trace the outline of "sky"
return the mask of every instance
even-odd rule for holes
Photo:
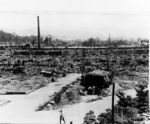
[[[12,33],[13,32],[19,35],[37,35],[37,16],[41,17],[40,18],[40,23],[41,35],[50,35],[55,36],[59,38],[85,39],[91,37],[98,37],[102,39],[108,38],[109,34],[113,38],[119,38],[132,39],[130,38],[136,39],[140,37],[143,38],[149,38],[150,34],[150,13],[149,0],[141,1],[143,0],[0,0],[0,30]]]

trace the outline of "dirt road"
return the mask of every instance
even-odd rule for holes
[[[19,123],[21,122],[28,123],[32,122],[33,123],[39,122],[40,118],[44,117],[42,116],[40,112],[35,112],[36,107],[37,107],[42,104],[49,99],[49,95],[51,95],[55,92],[59,91],[61,88],[67,84],[69,84],[75,80],[79,77],[80,77],[80,74],[69,74],[67,77],[58,79],[58,81],[54,83],[50,83],[44,87],[37,90],[27,95],[0,95],[0,100],[6,99],[12,101],[8,104],[3,106],[0,106],[0,122],[6,122]],[[36,115],[41,115],[38,117],[36,117]],[[49,116],[48,116],[49,118],[51,117]]]

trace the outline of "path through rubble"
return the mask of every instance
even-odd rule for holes
[[[0,100],[6,99],[11,101],[10,103],[6,105],[0,106],[0,123],[3,122],[20,123],[22,122],[27,123],[25,122],[29,123],[33,122],[34,123],[39,122],[40,118],[44,117],[43,116],[42,114],[41,116],[41,112],[35,112],[36,108],[40,105],[47,101],[48,100],[50,95],[54,94],[54,92],[58,92],[62,87],[73,82],[74,81],[79,77],[82,75],[78,74],[69,74],[67,77],[61,78],[56,81],[58,82],[52,82],[46,85],[46,86],[39,89],[27,95],[0,95]],[[37,119],[37,116],[36,115],[40,115]],[[50,115],[49,118],[50,119]],[[50,122],[50,120],[48,121]]]
[[[58,79],[58,81],[54,83],[51,83],[27,95],[0,95],[0,100],[6,99],[12,101],[4,106],[0,106],[0,123],[27,123],[44,123],[55,124],[59,124],[59,114],[60,114],[58,110],[50,111],[35,111],[36,107],[37,107],[47,101],[49,97],[50,94],[51,96],[54,92],[58,92],[61,88],[67,84],[69,84],[82,75],[79,74],[69,74],[67,77]],[[70,105],[66,106],[62,109],[67,123],[65,124],[69,124],[71,120],[72,122],[73,120],[73,124],[81,124],[85,115],[85,113],[89,112],[89,110],[94,110],[96,116],[97,116],[102,112],[104,112],[106,108],[111,108],[111,96],[109,96],[104,98],[103,99],[88,103],[84,102],[79,103],[72,105]],[[128,94],[132,94],[136,91],[130,90],[126,91]],[[115,104],[117,100],[118,100],[116,96],[115,99]]]

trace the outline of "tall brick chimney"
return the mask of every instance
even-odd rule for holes
[[[39,16],[37,16],[37,20],[38,30],[38,49],[40,49],[41,48],[40,43],[40,26],[39,22],[40,24],[39,20]]]

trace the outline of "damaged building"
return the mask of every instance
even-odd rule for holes
[[[106,88],[108,88],[111,84],[111,77],[112,73],[102,70],[94,70],[94,71],[87,73],[85,77],[84,82],[82,82],[82,85],[86,87],[86,88],[95,86],[96,87],[101,89]]]

